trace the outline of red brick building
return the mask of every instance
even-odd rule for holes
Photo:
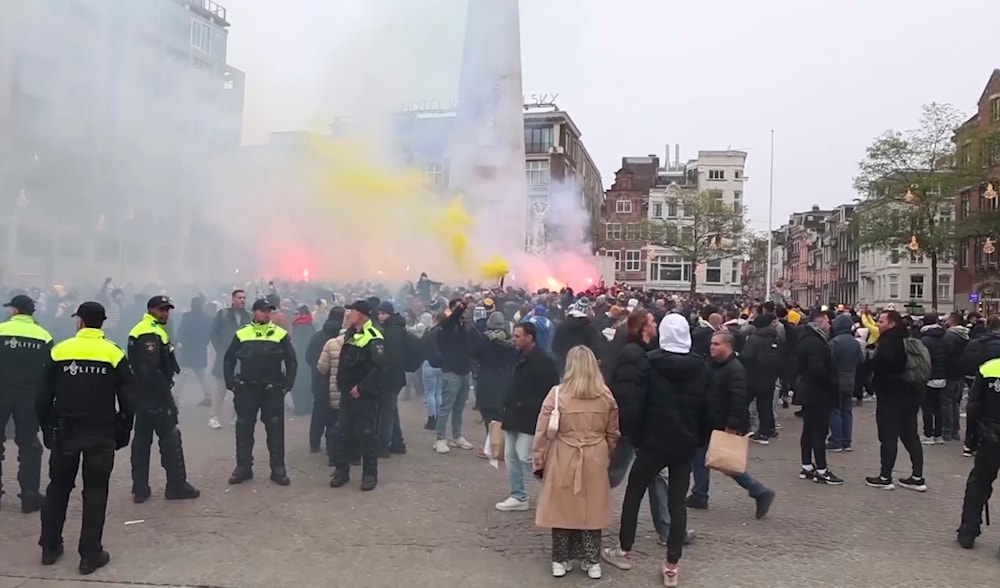
[[[651,155],[645,157],[625,157],[622,161],[622,167],[616,172],[614,183],[606,193],[600,220],[600,244],[598,254],[613,258],[615,262],[615,282],[644,282],[646,278],[645,249],[647,242],[643,234],[643,228],[647,218],[648,199],[650,190],[655,183],[660,163],[659,157]]]
[[[956,194],[955,207],[955,217],[959,223],[981,212],[997,210],[1000,198],[987,189],[991,183],[995,191],[1000,191],[1000,149],[981,140],[986,135],[1000,132],[1000,69],[995,69],[992,73],[986,86],[979,99],[976,113],[957,130],[954,138],[958,157],[967,161],[980,161],[983,168],[983,180],[979,184],[970,186]],[[957,246],[955,264],[955,301],[957,309],[980,309],[994,314],[1000,311],[1000,225],[990,230],[986,230],[978,236],[965,239]],[[987,239],[991,240],[992,246],[987,246]]]

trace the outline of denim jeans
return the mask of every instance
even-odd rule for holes
[[[504,456],[510,492],[510,496],[521,501],[527,500],[528,496],[525,486],[525,479],[532,474],[532,447],[535,436],[519,432],[504,431],[505,452]]]
[[[429,363],[425,361],[422,366],[421,377],[425,395],[425,401],[428,417],[436,417],[441,403],[441,379],[442,373],[440,368],[431,367]]]
[[[839,408],[835,409],[831,412],[829,430],[830,428],[829,440],[830,444],[836,448],[845,449],[852,446],[853,423],[853,402],[854,398],[853,389],[846,392],[841,392],[841,403]]]
[[[748,408],[750,420],[750,430],[767,434],[771,431],[760,431],[760,423],[757,403],[757,399],[751,399]],[[776,422],[777,418],[777,406],[780,398],[781,384],[780,380],[776,380],[774,388],[774,392],[771,403],[771,408],[773,419],[771,422]]]
[[[380,450],[387,450],[391,447],[399,447],[403,445],[398,408],[398,404],[399,390],[394,393],[387,392],[380,396],[377,441],[377,448]]]
[[[436,440],[442,440],[446,439],[447,424],[450,416],[452,425],[452,438],[457,439],[462,436],[462,423],[464,409],[469,396],[470,380],[470,374],[461,375],[442,371],[441,380],[441,401],[438,409],[436,425]]]
[[[693,463],[693,478],[692,495],[700,499],[707,501],[709,497],[710,475],[710,469],[705,465],[707,450],[707,446],[699,448]],[[729,475],[738,485],[747,490],[750,497],[755,499],[767,493],[768,489],[748,473],[744,472],[740,474]]]
[[[668,483],[663,470],[647,488],[649,504],[654,527],[660,537],[666,538],[670,527],[671,521],[668,504]],[[635,457],[635,449],[627,439],[622,438],[609,460],[609,481],[612,488],[616,488],[624,480]]]

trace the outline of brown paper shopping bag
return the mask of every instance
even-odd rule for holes
[[[712,432],[706,456],[706,465],[710,468],[728,474],[738,474],[746,472],[748,459],[749,441],[747,437],[716,430]]]
[[[490,421],[488,434],[489,440],[489,456],[493,459],[500,461],[504,461],[505,443],[505,436],[501,426],[501,421]]]

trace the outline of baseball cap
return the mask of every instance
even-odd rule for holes
[[[31,314],[35,312],[35,302],[28,296],[24,294],[18,294],[20,295],[13,296],[10,302],[4,304],[3,306],[13,308],[23,314]]]
[[[175,307],[167,296],[162,295],[158,295],[150,298],[147,303],[147,309],[154,309],[165,308],[174,309]]]
[[[349,310],[353,310],[361,313],[367,316],[371,316],[372,312],[372,307],[368,300],[357,300],[351,304],[346,308]]]
[[[253,312],[261,311],[265,311],[269,312],[275,310],[275,305],[266,299],[259,299],[254,301],[252,308]]]
[[[107,319],[104,307],[99,303],[95,301],[89,301],[81,303],[72,317],[77,317],[85,321],[103,321]]]

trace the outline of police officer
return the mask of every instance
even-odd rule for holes
[[[968,477],[963,504],[961,524],[958,530],[958,542],[963,548],[971,549],[980,533],[983,510],[992,494],[992,485],[1000,471],[1000,359],[993,359],[981,364],[970,391],[966,410],[968,426],[967,437],[970,443],[978,442],[974,466]]]
[[[236,417],[236,467],[229,479],[229,484],[239,484],[254,477],[252,471],[255,422],[259,413],[265,428],[267,446],[270,458],[271,481],[284,487],[290,483],[284,463],[284,397],[293,386],[297,369],[297,359],[287,331],[271,322],[271,312],[276,309],[269,301],[262,299],[253,303],[253,322],[237,330],[224,356],[223,372],[226,388],[233,392]],[[239,373],[235,372],[239,361]]]
[[[171,392],[174,375],[180,371],[169,335],[164,326],[168,321],[170,312],[174,307],[167,296],[154,296],[147,301],[147,314],[129,331],[127,348],[129,361],[135,374],[136,416],[131,451],[132,479],[132,494],[134,503],[143,503],[151,497],[149,482],[150,454],[154,431],[158,437],[161,461],[166,475],[165,499],[170,500],[197,498],[201,493],[187,482],[181,434],[178,428],[178,410]]]
[[[43,503],[39,489],[41,472],[42,445],[38,438],[38,425],[34,408],[35,397],[42,371],[50,353],[52,336],[34,321],[35,303],[29,296],[21,294],[14,296],[10,302],[3,305],[9,309],[10,320],[0,324],[0,498],[3,494],[2,473],[6,425],[12,417],[15,428],[14,439],[18,449],[20,497],[22,513],[32,513],[38,511]]]
[[[351,450],[347,443],[358,443],[362,459],[362,491],[370,491],[376,487],[378,478],[376,436],[376,428],[380,392],[383,388],[387,362],[383,335],[373,324],[371,317],[373,309],[369,301],[359,300],[348,307],[347,323],[349,327],[344,336],[344,344],[339,357],[336,382],[340,395],[340,407],[337,431],[338,440],[334,447],[334,470],[330,486],[337,489],[349,482],[349,456]]]
[[[51,450],[49,465],[50,482],[47,488],[41,514],[41,531],[42,565],[53,565],[63,553],[63,529],[70,494],[74,487],[82,459],[83,502],[81,531],[78,550],[81,557],[78,571],[85,576],[106,565],[111,559],[102,544],[110,476],[113,469],[115,451],[128,445],[133,423],[134,411],[131,389],[132,374],[124,351],[107,338],[101,328],[106,318],[105,308],[97,302],[83,302],[72,316],[77,318],[77,335],[52,347],[49,361],[44,369],[35,407],[45,446]]]

